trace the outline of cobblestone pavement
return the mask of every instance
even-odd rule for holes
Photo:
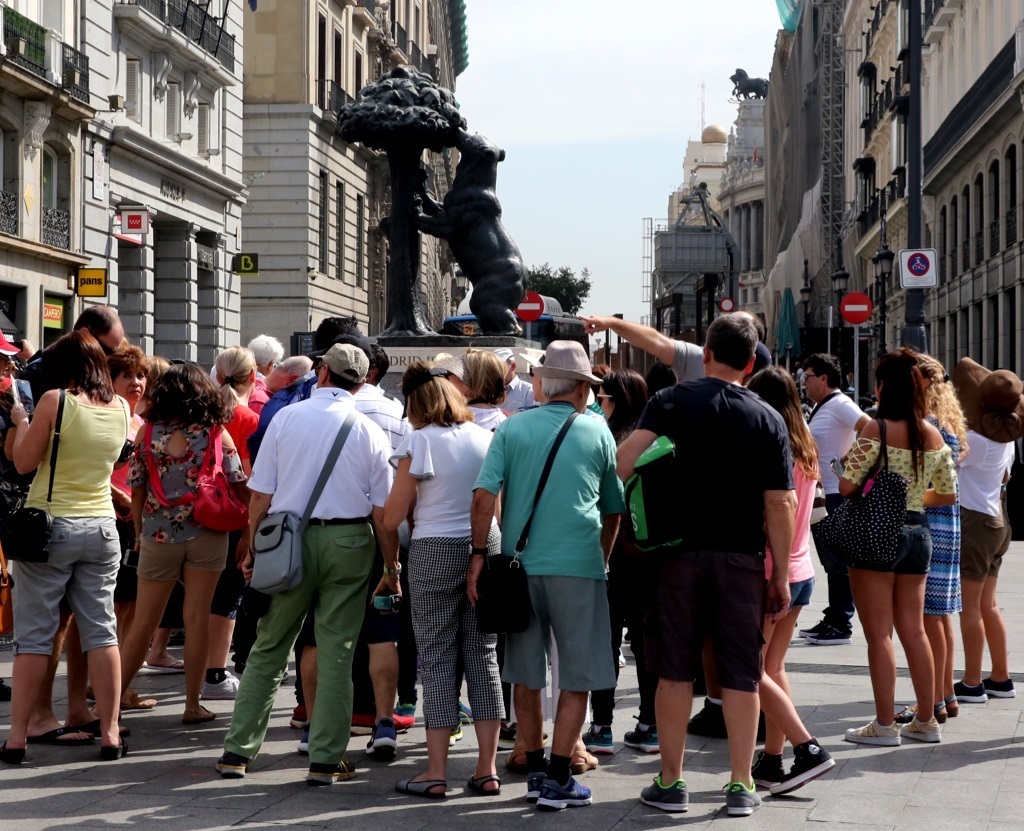
[[[848,828],[854,829],[1007,830],[1024,828],[1024,697],[961,707],[961,716],[946,723],[942,744],[874,748],[843,743],[843,730],[866,722],[873,713],[864,639],[857,630],[852,645],[825,648],[794,641],[788,666],[797,704],[810,729],[838,761],[834,772],[785,798],[765,797],[763,808],[746,820],[726,818],[723,805],[728,766],[726,742],[693,737],[687,746],[686,775],[691,800],[689,814],[671,815],[638,804],[638,793],[658,771],[658,757],[636,752],[620,744],[638,705],[632,661],[623,672],[616,709],[616,752],[583,779],[594,791],[593,806],[542,815],[524,801],[525,777],[506,775],[500,798],[469,797],[463,785],[473,771],[475,748],[471,729],[451,753],[448,800],[436,803],[396,794],[393,783],[422,769],[426,754],[422,726],[401,737],[398,759],[385,765],[364,757],[365,738],[353,737],[349,755],[359,771],[356,779],[328,788],[309,788],[303,781],[306,759],[295,754],[299,733],[287,726],[294,699],[292,687],[280,690],[266,743],[245,780],[222,780],[213,769],[230,714],[231,702],[208,702],[220,717],[209,725],[187,730],[180,725],[182,675],[140,675],[137,688],[161,701],[156,711],[126,714],[125,723],[132,728],[129,756],[116,763],[100,763],[96,747],[60,748],[33,746],[23,767],[0,766],[0,830],[5,831],[139,828],[189,831],[346,828],[357,824],[373,831],[435,827],[504,829],[588,827],[588,831],[738,822],[753,829]],[[1024,543],[1014,543],[1002,572],[999,597],[1009,628],[1011,649],[1024,645]],[[898,701],[909,702],[913,697],[904,659],[898,647]],[[804,614],[802,623],[813,623],[825,602],[825,582],[821,573],[814,603]],[[10,679],[10,645],[0,652],[0,676]],[[0,702],[0,731],[7,731],[10,704]]]

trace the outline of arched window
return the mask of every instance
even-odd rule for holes
[[[41,154],[41,181],[42,199],[41,212],[42,242],[47,245],[70,250],[70,159],[67,153],[46,143]]]
[[[976,176],[974,184],[974,204],[975,218],[974,222],[975,236],[974,242],[975,248],[974,263],[979,264],[985,260],[985,205],[984,194],[985,186],[983,173],[979,172]]]
[[[1000,240],[1000,219],[1001,213],[1000,190],[999,161],[995,159],[989,167],[988,183],[989,193],[988,197],[991,213],[989,221],[990,233],[990,255],[994,256],[1001,249]]]
[[[1007,246],[1015,245],[1017,237],[1017,154],[1015,145],[1011,145],[1006,151],[1004,167],[1005,221],[1005,241]]]
[[[961,270],[965,271],[969,269],[971,265],[971,250],[970,246],[971,230],[971,190],[969,185],[964,187],[961,197],[961,225],[963,233],[961,245]]]

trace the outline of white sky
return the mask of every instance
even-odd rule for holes
[[[740,66],[753,76],[768,77],[779,21],[774,0],[641,0],[467,0],[469,67],[458,79],[456,93],[470,130],[487,135],[508,152],[497,181],[504,222],[529,265],[548,262],[553,266],[590,267],[594,286],[584,312],[603,314],[621,312],[634,321],[647,312],[641,298],[642,218],[664,218],[669,194],[681,183],[685,143],[700,136],[699,86],[706,80],[706,123],[730,127],[736,115],[729,76]]]

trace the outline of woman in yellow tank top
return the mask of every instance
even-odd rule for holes
[[[40,397],[32,422],[20,404],[11,411],[17,431],[12,452],[19,472],[37,471],[26,505],[49,511],[53,519],[48,559],[45,563],[15,562],[15,625],[17,632],[10,731],[0,753],[3,762],[17,765],[23,760],[33,706],[46,672],[58,623],[60,599],[66,596],[78,622],[100,719],[101,759],[118,759],[127,751],[118,734],[118,706],[120,690],[120,666],[113,595],[119,559],[119,547],[109,481],[127,438],[129,415],[127,404],[115,395],[103,350],[91,334],[83,329],[67,334],[46,351],[44,370],[59,386]],[[48,500],[49,470],[53,436],[61,395],[64,401],[52,497]]]
[[[879,420],[884,420],[888,467],[907,481],[906,515],[896,561],[884,568],[866,561],[849,563],[851,588],[868,645],[868,658],[877,717],[864,727],[846,730],[846,741],[872,745],[899,745],[903,737],[931,743],[941,741],[940,728],[933,714],[935,701],[933,655],[924,630],[923,613],[926,581],[931,554],[931,539],[925,507],[954,504],[956,495],[954,460],[938,429],[926,421],[925,384],[914,353],[905,349],[882,356],[875,371]],[[880,454],[882,435],[878,420],[869,422],[851,449],[838,490],[848,498],[857,492]],[[917,701],[917,716],[901,730],[895,722],[896,667],[892,641],[894,626],[906,654]]]

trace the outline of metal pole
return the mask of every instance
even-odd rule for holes
[[[859,390],[860,356],[860,325],[853,326],[854,338],[854,403],[859,404]]]
[[[907,179],[908,214],[908,249],[920,248],[922,240],[922,169],[923,165],[922,130],[922,31],[923,21],[921,0],[907,0],[909,11],[909,33],[908,84],[909,106],[907,121],[908,174]],[[923,353],[927,352],[927,336],[925,328],[925,302],[924,289],[907,289],[906,293],[905,322],[902,343]]]

